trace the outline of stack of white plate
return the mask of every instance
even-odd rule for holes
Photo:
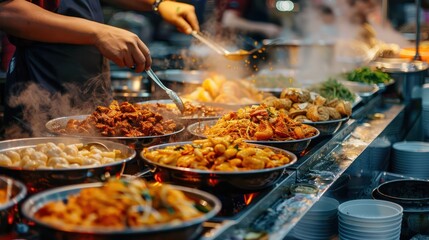
[[[292,232],[294,238],[306,240],[314,240],[321,239],[326,240],[337,234],[337,209],[339,205],[338,201],[332,198],[326,197],[322,197],[319,201],[315,203],[312,207],[306,214],[298,223],[294,228]]]
[[[412,177],[425,179],[429,178],[429,143],[425,142],[411,141],[406,142],[400,142],[393,144],[392,170],[394,173],[406,175]]]
[[[342,240],[377,240],[381,239],[388,240],[396,240],[400,239],[401,228],[403,209],[400,205],[389,201],[366,199],[362,199],[360,200],[352,200],[341,204],[338,208],[338,224],[339,238]]]
[[[429,139],[429,84],[424,84],[422,90],[422,112],[421,116],[423,133],[424,133],[425,137],[425,139]]]

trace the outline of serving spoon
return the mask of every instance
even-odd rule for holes
[[[203,35],[201,32],[193,31],[191,34],[197,39],[204,43],[205,44],[219,54],[224,56],[225,57],[230,60],[241,60],[261,49],[262,48],[256,48],[252,50],[248,51],[242,49],[232,52],[229,51],[212,40]]]
[[[185,108],[183,102],[176,92],[166,87],[153,71],[150,67],[146,72],[151,79],[161,88],[166,92],[169,97],[181,112],[182,113],[184,112]]]

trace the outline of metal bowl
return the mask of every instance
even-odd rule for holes
[[[402,205],[415,207],[420,206],[429,206],[429,192],[427,191],[429,188],[429,181],[419,180],[408,180],[400,179],[386,182],[381,184],[375,189],[378,198],[394,202]]]
[[[200,217],[196,218],[176,224],[163,224],[155,225],[150,227],[128,228],[121,230],[105,228],[88,227],[80,226],[73,227],[69,226],[56,226],[40,221],[34,217],[35,213],[42,207],[48,203],[54,201],[66,200],[71,195],[76,194],[83,189],[101,187],[103,183],[92,183],[90,184],[82,184],[63,187],[43,192],[35,195],[26,200],[23,204],[21,209],[23,216],[33,222],[41,235],[41,239],[56,239],[69,240],[80,239],[103,240],[115,240],[119,239],[126,240],[136,239],[155,240],[176,239],[180,240],[185,239],[193,239],[199,235],[202,231],[202,223],[215,216],[221,210],[221,203],[217,198],[210,194],[200,190],[177,186],[172,187],[183,192],[188,197],[194,200],[199,204],[206,206],[210,206],[211,210]]]
[[[24,183],[31,194],[44,190],[55,187],[80,183],[96,182],[104,180],[112,176],[120,176],[123,172],[126,165],[132,163],[136,155],[136,151],[128,146],[119,143],[108,141],[98,140],[96,141],[104,144],[110,149],[119,149],[124,156],[123,159],[115,162],[98,166],[94,166],[62,169],[25,169],[17,167],[0,167],[0,173],[17,179]],[[0,142],[0,152],[36,146],[38,144],[50,142],[58,144],[59,143],[71,144],[72,143],[82,143],[84,144],[94,142],[94,139],[84,138],[47,137],[41,138],[29,138],[10,140]]]
[[[152,136],[131,137],[119,136],[112,137],[87,135],[70,134],[62,133],[58,133],[58,130],[63,129],[66,127],[68,121],[73,119],[81,121],[87,118],[90,115],[77,115],[75,116],[71,116],[56,118],[48,121],[45,125],[49,132],[56,135],[72,137],[81,137],[91,139],[99,139],[119,142],[133,147],[137,149],[143,149],[142,148],[171,141],[173,137],[185,129],[184,125],[178,124],[176,131],[172,133],[162,135]]]
[[[314,127],[318,129],[320,133],[321,136],[332,135],[334,134],[340,129],[341,125],[349,120],[349,117],[333,120],[324,121],[314,122],[306,121],[303,123]]]
[[[305,150],[308,146],[312,140],[320,135],[320,131],[316,127],[317,135],[307,138],[295,140],[277,141],[266,141],[248,140],[244,140],[249,143],[260,144],[273,147],[284,149],[292,152],[298,154]],[[217,120],[212,120],[208,121],[205,121],[192,124],[187,127],[187,131],[193,135],[198,138],[206,138],[206,136],[203,132],[206,127],[210,127],[216,124]]]
[[[271,149],[275,152],[285,154],[291,161],[287,164],[274,168],[269,168],[258,170],[234,171],[221,171],[203,170],[166,165],[154,162],[144,157],[143,152],[140,153],[141,157],[144,161],[155,174],[155,179],[159,180],[162,182],[171,182],[175,184],[198,188],[227,191],[253,191],[267,188],[275,184],[286,171],[286,166],[287,167],[295,163],[297,159],[296,155],[291,152],[275,147],[268,147]],[[186,142],[169,143],[150,147],[146,150],[153,150],[162,149],[171,146],[181,146],[187,144],[192,144],[191,140]],[[261,148],[266,148],[266,146],[259,144],[251,144],[254,146]]]
[[[183,125],[184,124],[186,126],[196,122],[198,122],[210,120],[216,120],[222,117],[223,113],[226,113],[227,111],[226,109],[222,109],[224,110],[221,114],[214,116],[180,116],[179,119]],[[154,104],[158,103],[163,104],[173,104],[173,101],[169,99],[162,99],[158,100],[152,100],[136,103],[139,104]],[[197,105],[204,105],[209,106],[203,103],[194,103]],[[180,114],[179,110],[175,107],[178,112],[179,116]]]
[[[13,224],[14,224],[17,212],[17,208],[14,207],[23,200],[27,193],[27,190],[24,184],[19,181],[13,179],[5,176],[0,176],[0,190],[10,191],[10,195],[9,200],[4,203],[0,203],[0,234],[9,233],[13,228]]]

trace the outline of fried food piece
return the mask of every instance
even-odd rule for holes
[[[325,121],[329,120],[329,113],[326,107],[325,107],[313,105],[308,108],[307,115],[306,115],[309,120],[316,122],[321,121]]]
[[[311,98],[310,93],[309,91],[304,89],[298,88],[285,88],[287,89],[283,89],[282,94],[281,92],[280,98],[285,98],[290,99],[292,102],[297,103],[302,103],[310,101]]]

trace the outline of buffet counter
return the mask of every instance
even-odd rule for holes
[[[294,227],[312,206],[324,195],[333,195],[340,202],[352,199],[368,197],[368,193],[363,192],[372,179],[381,172],[388,170],[390,145],[382,150],[387,150],[384,158],[375,159],[371,157],[371,151],[380,150],[377,146],[380,141],[394,142],[404,138],[407,130],[415,123],[416,118],[405,120],[406,109],[404,105],[383,103],[382,95],[377,95],[358,110],[359,118],[350,120],[342,126],[341,130],[332,137],[327,137],[315,143],[305,155],[301,156],[297,162],[289,168],[289,176],[278,184],[237,218],[223,221],[206,223],[206,231],[201,239],[282,239],[288,235]],[[347,189],[347,184],[349,192],[338,192],[337,189]],[[344,183],[345,175],[348,180]],[[408,112],[407,116],[414,116]]]

